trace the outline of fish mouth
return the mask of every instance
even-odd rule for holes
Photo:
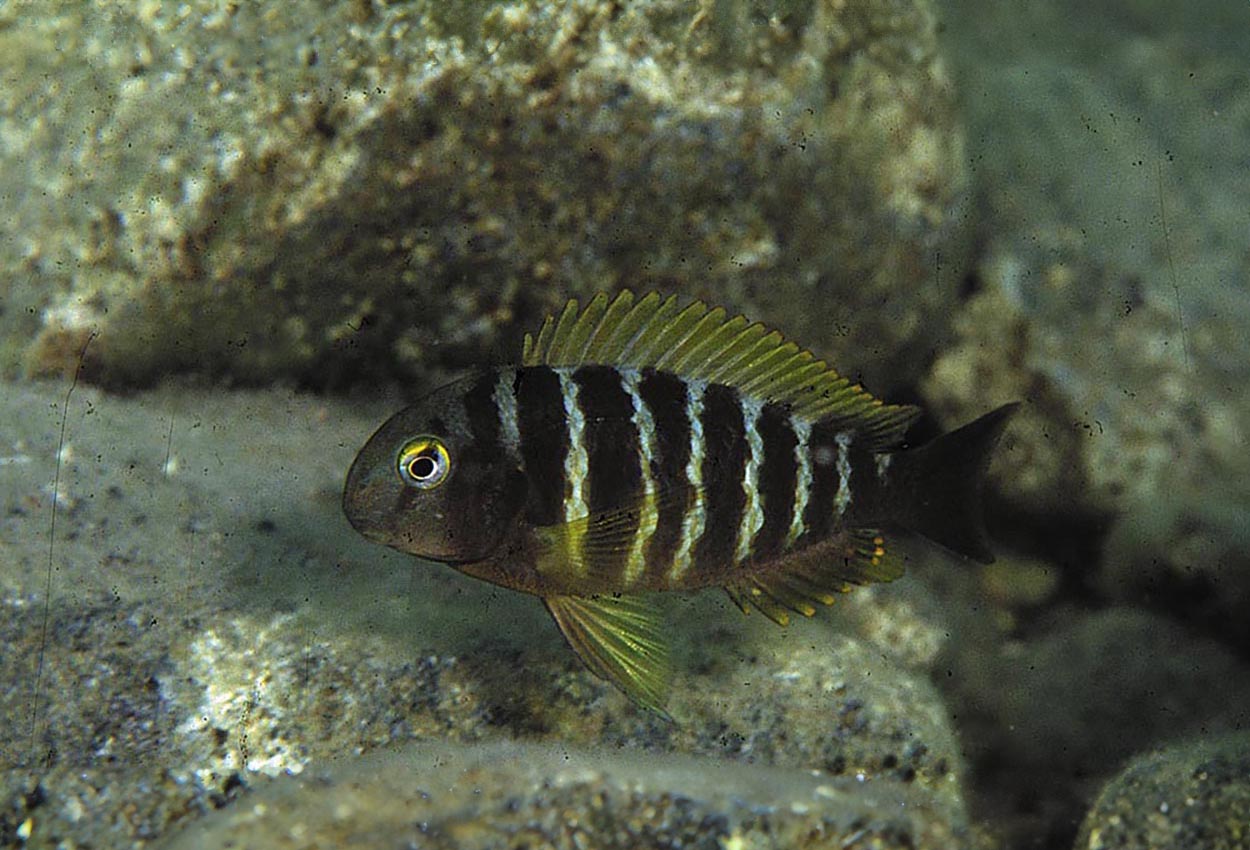
[[[354,530],[366,538],[378,542],[387,542],[380,538],[384,536],[383,524],[379,522],[380,517],[378,507],[382,488],[378,482],[369,480],[373,477],[354,464],[349,471],[342,494],[341,505],[343,513]]]
[[[372,543],[403,550],[401,542],[394,533],[369,510],[367,501],[363,504],[358,500],[345,497],[343,507],[343,512],[350,526],[362,537]]]

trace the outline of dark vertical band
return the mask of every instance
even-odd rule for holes
[[[608,366],[592,365],[578,368],[572,376],[578,387],[577,399],[585,421],[584,438],[588,461],[587,499],[591,516],[636,504],[642,497],[639,436],[633,420],[633,401],[623,386],[619,370]],[[622,575],[629,553],[628,547],[619,547],[594,553],[596,572],[600,575]],[[634,511],[631,518],[617,518],[616,525],[619,530],[621,522],[631,522],[636,533],[639,520],[638,512]]]
[[[652,474],[657,491],[661,495],[656,529],[646,549],[647,562],[645,584],[651,587],[660,587],[672,564],[672,559],[678,543],[690,496],[686,467],[689,459],[691,426],[686,414],[687,386],[685,381],[670,373],[645,369],[640,384],[640,395],[649,409],[654,422],[656,435]]]
[[[632,420],[633,410],[632,401],[623,386],[619,372],[613,367],[596,365],[580,367],[572,375],[579,388],[578,399],[585,421],[585,438],[589,464],[588,498],[591,515],[632,503],[641,494],[641,476],[638,432]]]
[[[809,455],[812,477],[811,491],[804,515],[806,530],[800,541],[800,546],[823,538],[832,532],[835,512],[834,503],[839,484],[839,475],[837,467],[838,449],[835,430],[827,425],[817,423],[813,425],[809,441]]]
[[[473,380],[463,396],[463,403],[470,432],[470,441],[463,451],[467,455],[486,460],[502,457],[504,453],[500,438],[499,414],[494,399],[495,388],[499,374],[495,369],[485,372]]]
[[[784,540],[791,524],[797,482],[797,464],[795,456],[796,437],[790,426],[788,408],[769,403],[764,408],[758,421],[758,431],[764,447],[764,461],[758,479],[764,510],[764,523],[755,537],[752,553],[753,560],[765,560],[781,553]]]
[[[705,393],[701,420],[706,446],[702,475],[706,514],[704,530],[696,548],[695,568],[705,575],[727,571],[730,567],[747,497],[742,485],[748,447],[746,441],[743,414],[736,390],[724,385],[710,383]]]
[[[521,456],[530,491],[526,518],[536,526],[551,525],[562,521],[565,490],[565,460],[569,450],[568,432],[560,381],[554,370],[546,365],[518,369],[513,389],[517,400]]]

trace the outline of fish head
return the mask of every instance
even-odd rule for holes
[[[476,442],[462,400],[467,380],[445,386],[399,412],[382,424],[358,453],[348,473],[343,491],[343,510],[352,527],[368,539],[426,559],[450,563],[470,563],[488,559],[502,548],[521,517],[526,494],[525,479],[517,464],[497,445]]]

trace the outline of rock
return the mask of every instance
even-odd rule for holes
[[[632,754],[565,746],[500,742],[466,747],[420,744],[327,764],[307,778],[278,780],[255,793],[248,802],[204,819],[167,846],[172,850],[183,848],[312,848],[330,846],[399,846],[410,842],[435,850],[523,846],[621,848],[735,848],[782,847],[806,850],[859,846],[916,850],[971,845],[967,828],[947,820],[949,813],[915,788],[888,781],[863,783],[849,778],[834,779],[811,773],[668,755]]]
[[[580,666],[537,601],[367,543],[351,532],[338,507],[344,469],[382,411],[278,391],[239,393],[168,390],[128,400],[79,385],[65,404],[65,386],[0,385],[0,631],[7,688],[0,690],[0,837],[27,822],[31,843],[118,847],[165,837],[214,808],[256,807],[241,799],[273,780],[316,777],[361,754],[423,742],[441,741],[450,759],[479,759],[475,745],[508,737],[536,748],[531,774],[551,779],[550,796],[525,797],[519,810],[483,808],[495,820],[477,826],[488,837],[538,819],[543,830],[563,830],[567,821],[535,815],[540,803],[580,805],[602,790],[605,814],[583,824],[606,845],[635,821],[663,835],[685,835],[706,819],[729,841],[809,834],[812,847],[835,846],[863,829],[883,846],[967,846],[976,839],[963,802],[966,768],[943,702],[923,670],[940,640],[918,587],[885,604],[898,617],[891,630],[854,598],[784,631],[759,616],[744,618],[720,592],[666,600],[678,667],[669,722],[638,707]],[[600,773],[579,785],[551,765],[561,746]],[[634,778],[651,757],[684,768],[640,787]],[[401,757],[394,771],[355,799],[408,782]],[[60,508],[49,562],[50,510],[54,491]],[[705,768],[715,780],[695,787],[681,778]],[[306,816],[326,805],[312,781]],[[466,815],[456,834],[474,835]]]
[[[1116,522],[1105,540],[1103,566],[1096,578],[1097,588],[1112,599],[1126,600],[1174,612],[1178,617],[1237,646],[1250,648],[1250,585],[1250,475],[1181,482],[1164,488],[1152,499],[1131,506]]]
[[[1096,788],[1126,759],[1146,748],[1188,736],[1244,729],[1250,722],[1250,668],[1220,643],[1194,634],[1154,613],[1111,608],[1103,612],[1069,616],[1051,633],[1034,637],[1030,642],[1004,641],[996,653],[986,653],[986,641],[952,642],[951,674],[944,685],[975,774],[977,794],[995,810],[1013,813],[1014,845],[1045,834],[1060,836],[1075,825]]]
[[[324,387],[386,376],[429,381],[497,356],[516,357],[518,337],[568,296],[627,286],[698,294],[771,322],[885,393],[919,375],[959,294],[967,219],[963,146],[926,1],[816,0],[786,4],[580,1],[499,4],[291,2],[271,7],[199,1],[181,4],[63,6],[42,16],[0,11],[0,48],[28,69],[9,82],[1,103],[13,129],[0,143],[0,185],[15,238],[0,243],[2,361],[36,374],[72,373],[84,348],[87,379],[125,388],[185,369],[257,384],[285,377]],[[48,78],[61,81],[53,97],[44,97]]]
[[[673,618],[675,638],[685,644],[669,709],[676,722],[670,725],[637,711],[608,685],[588,675],[564,654],[553,661],[523,657],[520,664],[541,674],[520,682],[496,670],[490,692],[508,694],[509,703],[490,698],[490,714],[507,717],[517,698],[528,708],[529,722],[559,733],[562,740],[632,746],[641,742],[649,748],[764,764],[816,770],[829,775],[889,779],[922,786],[957,809],[963,806],[964,767],[959,745],[952,734],[945,707],[923,673],[904,671],[860,638],[835,632],[824,622],[802,622],[783,632],[768,622],[742,623],[739,611],[713,596],[700,598],[694,614]]]
[[[948,425],[1012,397],[1029,401],[1005,438],[1011,455],[994,482],[1014,504],[1040,516],[1063,516],[1068,533],[1039,535],[1047,556],[1079,563],[1083,580],[1109,526],[1105,565],[1092,582],[1117,602],[1180,607],[1188,620],[1243,647],[1250,645],[1250,568],[1244,531],[1250,511],[1250,459],[1244,449],[1250,428],[1250,299],[1237,283],[1250,275],[1245,229],[1229,211],[1250,207],[1248,184],[1228,178],[1242,169],[1250,94],[1235,82],[1245,61],[1225,33],[1248,22],[1246,10],[1204,0],[1184,22],[1135,2],[1115,12],[1067,1],[1035,8],[1027,15],[964,0],[946,0],[946,34],[968,121],[973,178],[983,199],[984,253],[976,262],[975,296],[956,324],[956,345],[940,353],[922,392]],[[978,26],[955,25],[975,15]]]
[[[1244,733],[1188,741],[1137,757],[1103,789],[1085,819],[1075,846],[1079,850],[1192,850],[1242,850],[1250,845],[1250,735]]]

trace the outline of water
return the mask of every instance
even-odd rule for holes
[[[0,371],[0,846],[104,846],[359,843],[427,847],[953,847],[1242,846],[1250,682],[1246,546],[1247,183],[1250,118],[1239,37],[1250,17],[1244,4],[984,4],[890,5],[859,2],[417,3],[0,7],[0,197]],[[673,723],[640,709],[578,665],[539,602],[364,542],[339,511],[343,474],[372,429],[393,410],[477,364],[515,361],[522,336],[567,299],[625,287],[700,297],[774,326],[889,401],[923,405],[916,443],[1008,400],[1025,401],[992,466],[986,516],[1000,561],[986,569],[899,535],[888,541],[909,560],[903,580],[857,591],[785,630],[739,611],[719,591],[662,601],[674,648]],[[1145,837],[1161,817],[1174,843]]]

